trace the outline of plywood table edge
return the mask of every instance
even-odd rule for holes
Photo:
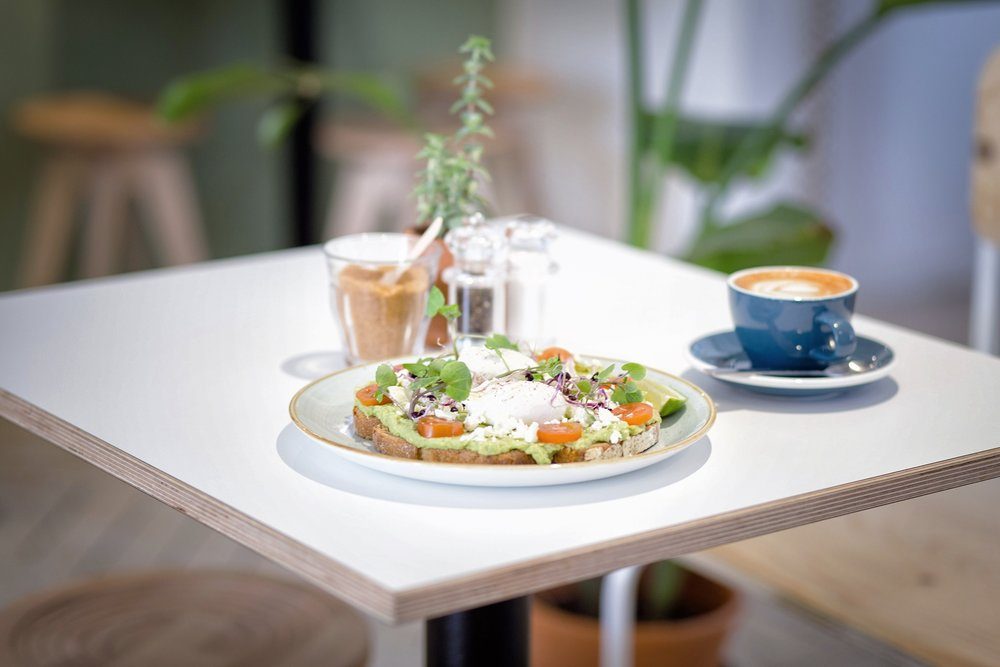
[[[0,388],[0,415],[294,572],[323,589],[388,622],[403,622],[442,615],[602,574],[630,563],[645,563],[695,552],[726,544],[989,479],[1000,477],[1000,447],[862,480],[615,540],[598,546],[563,551],[527,561],[401,591],[388,590],[363,575],[250,518],[15,395]]]
[[[6,390],[0,388],[0,416],[90,463],[157,500],[211,528],[299,575],[325,591],[385,621],[397,621],[393,594],[365,576],[315,551],[282,533],[254,520],[183,482],[149,465],[104,441],[55,416]]]
[[[978,452],[762,504],[604,543],[599,548],[587,547],[563,551],[525,562],[398,592],[396,609],[402,619],[427,618],[601,575],[627,564],[647,563],[697,552],[723,545],[994,478],[1000,477],[1000,446]]]

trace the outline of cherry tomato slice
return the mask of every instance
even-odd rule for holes
[[[542,361],[554,357],[558,357],[561,362],[565,362],[572,358],[572,354],[566,349],[559,347],[549,347],[536,355],[536,361]]]
[[[582,434],[582,428],[581,424],[574,422],[564,422],[552,424],[543,424],[538,427],[537,437],[540,442],[554,444],[562,444],[578,440]]]
[[[622,404],[611,412],[630,425],[637,426],[645,424],[653,417],[653,409],[651,405],[641,402]]]
[[[378,389],[378,384],[371,384],[361,389],[356,392],[356,398],[362,405],[371,407],[372,406],[389,404],[391,401],[387,395],[383,395],[381,400],[378,400],[375,395]]]
[[[461,421],[448,420],[433,416],[427,416],[417,420],[417,430],[420,435],[425,438],[455,437],[464,434],[464,427]]]

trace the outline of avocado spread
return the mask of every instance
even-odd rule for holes
[[[500,454],[513,450],[520,450],[530,455],[539,464],[551,464],[551,455],[566,446],[578,448],[586,448],[600,442],[610,442],[611,432],[618,431],[623,439],[635,435],[645,430],[648,425],[632,426],[622,423],[607,426],[598,430],[585,429],[579,439],[566,445],[555,445],[543,443],[530,443],[520,439],[504,437],[493,437],[482,440],[463,440],[459,437],[425,438],[419,435],[413,421],[405,417],[395,405],[365,406],[356,401],[355,405],[365,416],[375,416],[394,435],[417,447],[428,447],[438,449],[467,449],[481,455],[493,455]],[[654,420],[659,422],[659,416],[655,415]]]

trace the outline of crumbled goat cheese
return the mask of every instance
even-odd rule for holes
[[[500,424],[479,426],[459,437],[463,441],[484,441],[491,438],[508,437],[523,440],[530,443],[537,442],[538,422],[527,424],[519,420],[509,419]]]
[[[409,401],[409,396],[406,390],[402,387],[397,385],[398,386],[392,386],[387,388],[387,392],[391,400],[398,405],[406,405]]]
[[[586,408],[579,406],[573,406],[570,412],[570,421],[577,422],[585,426],[589,425],[594,420],[590,413]]]
[[[594,423],[590,425],[589,429],[594,430],[600,430],[608,426],[610,426],[623,422],[609,410],[605,408],[598,408],[594,413],[595,418]]]

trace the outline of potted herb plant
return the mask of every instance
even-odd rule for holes
[[[640,577],[637,598],[634,663],[638,667],[714,667],[719,664],[724,640],[734,625],[739,605],[739,596],[736,590],[682,567],[673,561],[663,561],[646,566]],[[555,667],[566,665],[598,667],[600,639],[599,618],[601,579],[593,579],[548,590],[535,595],[531,619],[531,664],[535,667]]]
[[[486,123],[486,116],[493,114],[493,108],[484,98],[484,92],[494,84],[483,74],[484,67],[494,59],[489,38],[472,35],[458,50],[464,57],[462,73],[453,81],[460,87],[461,93],[451,110],[462,122],[451,136],[428,132],[424,136],[424,145],[417,157],[425,164],[418,173],[413,193],[416,199],[417,225],[409,231],[420,235],[434,219],[440,218],[444,221],[441,236],[472,215],[482,212],[488,207],[480,192],[482,183],[488,181],[490,177],[482,161],[484,147],[481,142],[483,138],[493,138],[493,132]],[[435,346],[448,342],[447,324],[443,317],[435,316],[428,327],[427,346]],[[447,288],[440,276],[455,260],[440,237],[436,242],[442,248],[437,285],[446,294]]]

